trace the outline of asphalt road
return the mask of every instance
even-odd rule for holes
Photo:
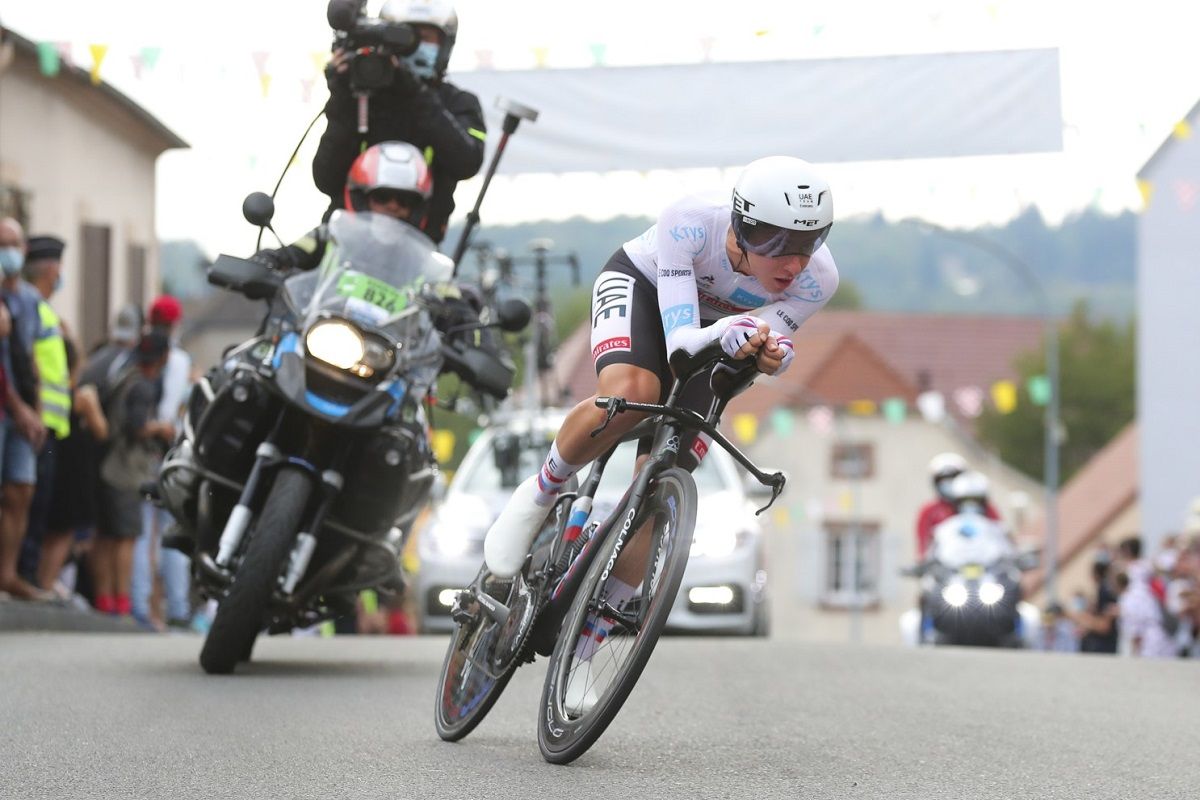
[[[253,664],[231,677],[206,677],[197,666],[198,637],[85,634],[0,634],[0,798],[619,798],[1081,798],[1197,798],[1200,794],[1195,768],[1200,734],[1200,663],[1157,663],[1098,657],[964,650],[925,651],[727,639],[667,639],[659,648],[621,715],[589,753],[569,767],[548,766],[538,755],[534,716],[546,662],[522,668],[486,721],[461,744],[445,744],[435,736],[432,720],[434,687],[446,640],[440,637],[317,640],[276,638],[259,642]]]

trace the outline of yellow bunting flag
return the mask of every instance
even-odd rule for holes
[[[773,511],[773,521],[776,527],[781,528],[787,527],[791,522],[791,516],[787,506],[777,506]]]
[[[856,400],[849,403],[847,409],[850,414],[857,416],[871,416],[875,415],[877,408],[877,404],[871,400]]]
[[[89,47],[92,57],[93,63],[90,73],[91,81],[94,85],[98,85],[101,81],[100,73],[101,69],[101,65],[108,51],[108,45],[102,44],[91,44]]]
[[[848,490],[842,490],[838,496],[838,508],[843,513],[848,513],[854,509],[854,499],[852,493]]]
[[[1002,414],[1010,414],[1016,409],[1018,401],[1016,385],[1012,381],[1002,380],[992,385],[991,390],[991,394],[993,402],[998,412]]]
[[[264,98],[268,97],[272,78],[271,74],[264,74],[260,76],[260,82],[262,94]]]
[[[735,415],[732,421],[734,432],[738,439],[745,444],[751,444],[757,439],[758,423],[758,418],[753,414],[744,413]]]
[[[442,463],[446,463],[452,458],[455,445],[455,435],[452,430],[438,429],[433,432],[432,442],[435,458]]]
[[[1173,137],[1180,139],[1188,139],[1192,134],[1192,129],[1189,120],[1185,119],[1177,122],[1173,129]]]
[[[1153,191],[1153,185],[1150,181],[1142,179],[1137,180],[1137,186],[1142,198],[1144,206],[1149,206]]]
[[[542,47],[536,47],[532,48],[535,59],[535,64],[537,68],[544,68],[546,65],[548,56],[549,48],[544,46]]]
[[[314,68],[317,73],[323,73],[325,68],[331,57],[329,51],[314,51],[309,55]]]

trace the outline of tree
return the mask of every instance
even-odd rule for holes
[[[1060,448],[1061,481],[1065,482],[1086,463],[1135,417],[1135,365],[1136,349],[1134,323],[1119,324],[1111,321],[1093,321],[1089,316],[1087,303],[1080,301],[1060,327],[1060,417],[1066,434]],[[977,430],[981,441],[999,453],[1003,460],[1026,473],[1039,478],[1044,477],[1044,408],[1025,400],[1009,415],[989,408],[979,417]],[[1015,363],[1022,386],[1027,386],[1029,378],[1046,373],[1045,350],[1020,355]]]
[[[864,307],[862,294],[857,285],[850,281],[842,280],[839,285],[837,290],[826,306],[829,309],[852,310],[860,310]]]

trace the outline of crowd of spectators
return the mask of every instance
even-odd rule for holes
[[[1088,592],[1077,592],[1066,607],[1053,607],[1048,615],[1052,624],[1047,629],[1050,649],[1117,654],[1148,658],[1200,658],[1200,501],[1197,501],[1182,532],[1165,538],[1155,553],[1145,553],[1140,538],[1129,537],[1114,548],[1103,546],[1094,551],[1092,562],[1093,588]]]
[[[159,461],[172,440],[191,379],[191,359],[174,341],[183,310],[178,300],[166,294],[156,299],[145,312],[134,304],[119,311],[107,340],[87,350],[55,312],[50,299],[63,282],[62,257],[67,244],[56,236],[26,236],[17,220],[0,218],[0,265],[3,269],[0,337],[0,599],[15,602],[56,602],[94,608],[96,612],[131,617],[146,627],[190,626],[193,618],[188,558],[161,546],[170,520],[141,496],[140,488],[157,474]]]

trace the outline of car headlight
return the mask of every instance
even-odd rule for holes
[[[697,529],[695,533],[690,554],[694,557],[699,556],[718,558],[729,556],[745,541],[748,535],[744,530],[739,530],[735,527],[723,525],[706,525]]]
[[[942,592],[942,596],[946,603],[953,607],[958,608],[964,606],[968,598],[968,592],[966,586],[961,583],[952,583],[943,588]]]
[[[353,325],[341,320],[332,319],[316,323],[307,332],[305,343],[307,352],[314,357],[337,368],[349,370],[359,364],[366,354],[366,344],[362,335]]]
[[[439,507],[436,517],[420,536],[421,548],[426,555],[452,559],[461,558],[478,552],[481,548],[481,525],[490,524],[491,515],[486,505],[469,496],[459,496],[448,500]]]
[[[979,588],[979,597],[982,603],[986,605],[993,605],[1001,600],[1005,593],[1005,589],[1000,583],[992,581],[988,581],[981,584]]]

